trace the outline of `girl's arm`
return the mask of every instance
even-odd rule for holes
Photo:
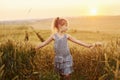
[[[93,45],[91,44],[87,44],[83,42],[81,42],[81,41],[74,38],[70,35],[67,35],[68,39],[69,40],[73,42],[83,46],[89,48],[93,47]]]
[[[35,50],[39,49],[39,48],[43,47],[48,44],[54,39],[52,34],[49,38],[36,47],[35,46]]]

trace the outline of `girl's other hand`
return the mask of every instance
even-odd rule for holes
[[[102,43],[100,42],[96,42],[95,45],[95,47],[101,47],[102,45]]]
[[[39,50],[39,47],[35,47],[34,49],[35,51]]]
[[[33,48],[32,51],[34,53],[36,53],[37,49]]]
[[[101,47],[103,44],[100,42],[96,42],[95,44],[94,42],[90,48],[92,49],[96,47]]]

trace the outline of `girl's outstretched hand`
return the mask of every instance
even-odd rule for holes
[[[39,50],[39,47],[35,47],[34,49],[35,51]]]
[[[32,48],[32,52],[35,53],[36,53],[36,49],[34,48]]]
[[[96,42],[95,44],[94,42],[90,48],[92,49],[96,47],[101,47],[103,44],[100,42]]]

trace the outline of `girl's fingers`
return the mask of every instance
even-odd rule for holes
[[[93,46],[91,47],[89,48],[92,49],[95,47]]]
[[[100,46],[104,45],[100,42],[96,42],[96,46],[102,47]]]
[[[90,48],[91,49],[95,48],[96,47],[101,47],[103,44],[100,42],[96,42],[95,44],[94,42]]]
[[[94,42],[90,48],[91,49],[93,49],[95,47],[95,43]]]

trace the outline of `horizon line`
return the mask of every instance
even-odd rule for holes
[[[38,20],[51,19],[56,18],[54,17],[47,17],[43,18],[27,18],[19,19],[21,18],[17,19],[6,19],[0,20],[0,22],[4,22],[15,21],[23,21],[34,20]],[[115,17],[120,16],[120,15],[84,15],[80,16],[64,16],[61,18],[73,18],[86,17]],[[62,16],[57,16],[60,17]]]

